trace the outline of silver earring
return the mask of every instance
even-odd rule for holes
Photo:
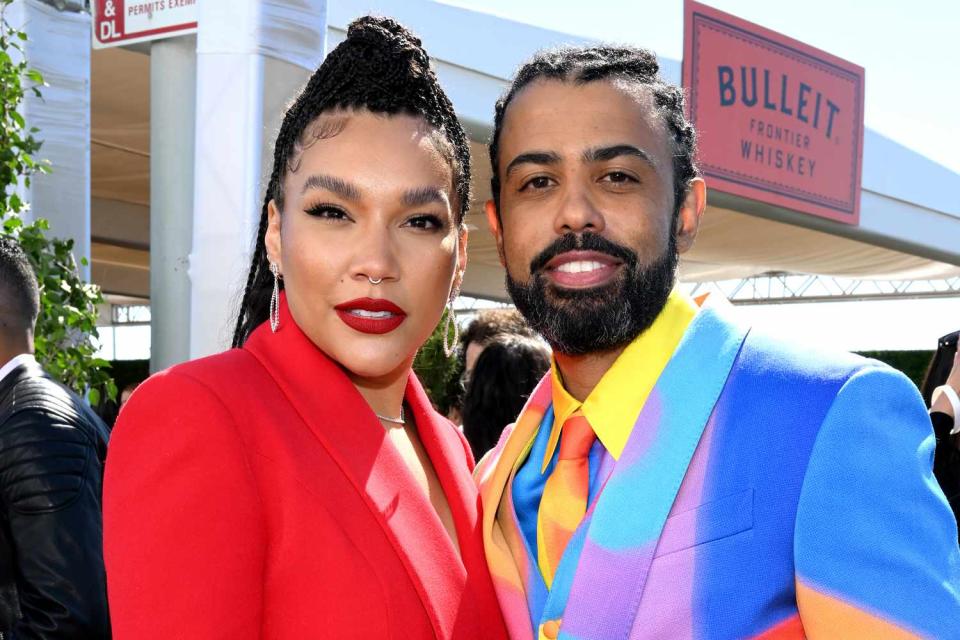
[[[279,286],[280,276],[279,269],[275,263],[270,263],[270,271],[273,275],[274,279],[274,283],[270,301],[269,317],[271,329],[274,333],[278,330],[280,322],[279,315]]]
[[[447,358],[452,358],[459,340],[459,327],[456,321],[455,310],[454,312],[453,303],[459,292],[455,292],[447,304],[447,314],[443,329],[443,349]],[[452,323],[453,338],[451,347],[449,340],[449,335],[451,328]]]

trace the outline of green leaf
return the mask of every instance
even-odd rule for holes
[[[101,394],[97,388],[94,387],[89,389],[88,394],[88,399],[89,403],[93,406],[97,406],[100,404]]]

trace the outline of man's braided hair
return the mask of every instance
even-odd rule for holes
[[[696,150],[696,131],[684,114],[684,94],[681,87],[666,82],[659,76],[659,66],[654,54],[647,50],[633,47],[597,45],[586,47],[563,47],[539,52],[519,69],[509,89],[496,103],[493,134],[489,149],[492,168],[492,195],[498,211],[500,202],[499,145],[505,114],[511,102],[522,89],[536,80],[547,79],[580,84],[603,80],[623,80],[641,85],[649,90],[658,113],[663,118],[672,141],[674,178],[675,212],[679,210],[686,194],[691,180],[700,174],[695,162]]]
[[[467,138],[452,105],[429,66],[429,58],[420,41],[405,28],[389,18],[365,16],[350,23],[346,40],[330,52],[285,113],[275,144],[273,169],[265,194],[254,252],[233,338],[233,347],[241,347],[252,331],[268,317],[270,295],[273,285],[264,242],[268,221],[268,203],[273,199],[279,210],[283,209],[283,181],[287,171],[295,171],[300,153],[315,140],[332,134],[327,127],[310,125],[322,114],[346,110],[362,110],[385,115],[403,114],[421,117],[435,132],[439,150],[451,161],[457,197],[456,224],[461,224],[470,203],[470,156]]]

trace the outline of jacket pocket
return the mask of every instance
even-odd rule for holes
[[[753,510],[754,490],[752,488],[706,503],[694,508],[671,516],[667,518],[655,554],[655,558],[684,550],[750,530],[753,526]]]

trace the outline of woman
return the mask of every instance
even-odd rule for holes
[[[118,638],[497,638],[506,636],[483,555],[469,449],[453,427],[433,411],[411,368],[415,352],[435,326],[462,278],[467,241],[462,218],[469,202],[469,153],[465,135],[416,38],[391,20],[366,17],[351,24],[346,41],[332,51],[287,112],[279,132],[255,250],[232,351],[172,368],[144,382],[124,408],[113,436],[105,482],[105,550],[113,631]]]

